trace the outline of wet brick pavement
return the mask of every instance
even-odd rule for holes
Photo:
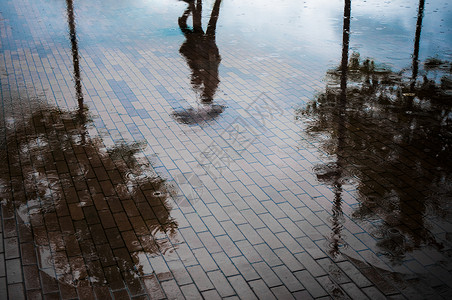
[[[251,41],[234,41],[215,33],[213,25],[200,37],[195,28],[184,27],[183,13],[196,15],[196,7],[181,1],[173,5],[174,11],[160,15],[178,34],[160,35],[144,29],[145,37],[127,36],[127,31],[106,34],[82,22],[96,9],[100,20],[108,27],[114,14],[133,15],[137,9],[149,10],[147,4],[135,3],[126,8],[116,3],[107,9],[102,2],[4,1],[0,5],[0,71],[1,93],[0,192],[1,198],[0,299],[215,299],[219,298],[264,299],[354,299],[447,298],[451,296],[450,219],[446,208],[449,191],[444,183],[451,176],[442,156],[426,154],[416,135],[412,144],[391,141],[392,136],[403,135],[404,127],[391,124],[398,112],[383,118],[328,118],[328,109],[299,114],[294,107],[305,105],[325,88],[324,72],[311,57],[277,56],[270,47],[255,47]],[[211,21],[222,17],[218,1],[212,3]],[[338,134],[337,151],[332,155],[330,137]],[[441,142],[428,140],[434,154]],[[279,47],[291,47],[292,43],[281,38]],[[316,113],[324,117],[323,122],[315,124]]]

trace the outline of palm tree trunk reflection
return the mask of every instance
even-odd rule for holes
[[[413,91],[415,86],[416,80],[418,74],[419,64],[419,56],[420,38],[422,26],[423,15],[425,3],[425,0],[420,0],[419,3],[417,19],[416,30],[414,44],[413,58],[412,67],[412,75],[411,90]]]
[[[332,233],[330,247],[330,254],[335,257],[340,254],[339,246],[344,242],[341,233],[343,227],[342,196],[342,178],[343,168],[342,157],[345,139],[345,119],[347,96],[347,85],[348,59],[349,48],[350,32],[351,0],[345,0],[344,10],[343,27],[342,59],[341,62],[341,82],[340,86],[341,90],[337,105],[337,124],[338,128],[337,155],[335,170],[334,187],[333,187],[335,196],[332,211]]]
[[[69,29],[72,52],[73,66],[73,72],[75,84],[76,95],[78,103],[79,109],[81,112],[83,109],[83,103],[84,101],[82,89],[81,82],[79,59],[77,39],[75,21],[74,11],[73,4],[73,0],[66,0],[67,10],[67,14]]]

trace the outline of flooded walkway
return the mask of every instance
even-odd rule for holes
[[[452,8],[448,1],[365,1],[335,0],[313,1],[163,0],[65,0],[1,0],[0,5],[0,235],[0,299],[208,299],[229,298],[252,299],[451,299],[452,293]]]

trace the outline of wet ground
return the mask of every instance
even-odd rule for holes
[[[356,299],[415,298],[450,299],[452,295],[452,155],[452,8],[448,1],[298,1],[292,0],[272,1],[80,0],[0,0],[0,83],[1,87],[0,134],[0,195],[1,199],[0,299],[152,299],[175,298],[308,299],[313,298]]]

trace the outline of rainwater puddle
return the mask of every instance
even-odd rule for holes
[[[353,298],[376,297],[451,298],[451,183],[452,9],[447,1],[376,1],[336,0],[306,1],[284,0],[279,2],[226,0],[182,1],[50,1],[6,0],[0,6],[0,85],[1,89],[0,132],[0,188],[5,264],[8,289],[0,290],[0,298],[38,297],[120,299],[139,297],[170,298],[228,296],[243,298],[275,296]],[[18,276],[21,267],[25,280]]]

